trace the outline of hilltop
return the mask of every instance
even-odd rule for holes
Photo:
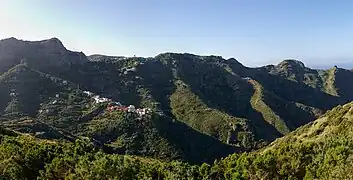
[[[63,139],[71,141],[81,136],[89,137],[102,146],[107,146],[109,150],[116,153],[138,155],[171,160],[177,159],[194,163],[209,162],[232,153],[242,151],[249,151],[260,148],[278,138],[283,136],[323,115],[326,111],[336,106],[353,100],[353,71],[335,67],[325,70],[310,69],[302,62],[295,60],[285,60],[276,65],[253,68],[246,67],[234,58],[227,59],[217,56],[201,56],[184,53],[163,53],[151,58],[135,57],[119,57],[99,55],[87,56],[81,52],[68,51],[57,38],[32,42],[11,38],[0,41],[0,112],[3,126],[25,133],[30,133],[44,139]],[[96,103],[93,98],[84,92],[88,92],[120,103],[125,106],[133,105],[137,108],[150,108],[152,112],[142,118],[130,113],[121,111],[107,112],[107,102]]]

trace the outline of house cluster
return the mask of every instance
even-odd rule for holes
[[[150,108],[136,108],[133,105],[125,106],[121,103],[119,102],[115,102],[110,99],[102,97],[98,96],[100,95],[95,95],[91,92],[87,91],[84,91],[84,93],[93,98],[96,104],[101,103],[109,102],[107,106],[107,110],[110,111],[123,111],[132,113],[136,113],[140,116],[143,116],[152,112]]]
[[[135,106],[131,105],[127,106],[127,107],[122,105],[121,103],[117,102],[112,102],[108,104],[107,109],[109,111],[123,111],[127,112],[136,113],[140,116],[143,116],[150,113],[151,111],[151,109],[149,108],[135,108]]]
[[[96,104],[101,103],[108,102],[112,100],[104,97],[100,97],[99,95],[93,95],[95,94],[89,91],[84,91],[82,92],[88,96],[93,98]]]
[[[95,94],[89,91],[84,91],[82,92],[89,96],[93,96]]]
[[[100,95],[96,95],[92,92],[88,91],[84,91],[82,92],[88,96],[93,98],[95,103],[97,104],[99,103],[110,102],[113,100],[103,97],[98,96]]]

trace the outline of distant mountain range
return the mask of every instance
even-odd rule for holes
[[[0,106],[1,122],[3,126],[23,133],[30,133],[43,139],[64,139],[71,141],[81,136],[93,138],[96,144],[111,152],[144,156],[166,159],[181,159],[192,163],[209,162],[235,152],[257,149],[290,132],[301,126],[311,122],[333,107],[353,101],[353,71],[335,67],[324,70],[310,69],[298,60],[284,60],[278,64],[254,68],[245,67],[235,59],[224,59],[218,56],[201,56],[184,53],[163,53],[152,58],[134,57],[118,57],[99,55],[87,56],[81,52],[68,51],[57,38],[32,42],[8,38],[0,41]],[[85,93],[85,91],[119,102],[125,106],[132,105],[138,108],[150,108],[153,112],[143,117],[124,111],[106,111],[109,102],[95,103],[93,98]]]
[[[317,64],[318,65],[312,65],[312,67],[319,69],[328,69],[333,66],[335,66],[346,69],[353,69],[353,57],[351,63],[350,61],[344,62],[338,62],[334,64],[332,63],[328,63],[326,66],[325,64],[321,65]]]
[[[320,69],[329,69],[335,66],[345,69],[353,69],[353,57],[344,57],[346,58],[340,57],[336,57],[338,58],[312,58],[306,59],[308,63],[307,65],[311,68]]]

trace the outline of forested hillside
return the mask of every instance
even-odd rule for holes
[[[208,163],[235,152],[249,151],[263,147],[277,138],[290,133],[297,128],[311,122],[333,107],[353,101],[353,72],[336,67],[326,70],[317,70],[306,67],[302,62],[295,60],[284,60],[278,64],[255,68],[245,67],[235,59],[227,59],[217,56],[201,56],[189,54],[165,53],[150,58],[136,57],[119,57],[99,55],[85,56],[84,53],[68,51],[56,37],[48,40],[29,42],[10,38],[0,41],[0,110],[2,126],[23,133],[28,133],[38,138],[54,140],[62,139],[71,142],[82,137],[90,137],[95,145],[108,153],[126,154],[166,160],[182,160],[193,164]]]
[[[78,138],[73,142],[65,142],[53,140],[45,140],[37,139],[29,135],[20,134],[1,128],[0,161],[0,171],[2,179],[132,179],[210,179],[214,180],[233,179],[309,179],[352,179],[353,138],[352,134],[353,130],[353,102],[343,106],[339,106],[330,111],[317,120],[310,123],[276,140],[268,146],[256,151],[248,153],[237,153],[215,161],[210,164],[193,165],[176,161],[169,161],[133,156],[103,153],[89,138]]]

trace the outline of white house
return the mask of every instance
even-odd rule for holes
[[[136,112],[139,116],[143,116],[147,114],[148,112],[146,108],[142,108],[144,109],[137,109]]]
[[[83,91],[83,93],[89,96],[92,96],[94,94],[92,92],[88,91]]]
[[[93,97],[95,101],[95,103],[100,103],[107,102],[110,100],[107,98],[101,98],[101,97],[97,95],[98,96],[95,96]]]
[[[128,108],[128,112],[135,112],[136,111],[135,106],[131,105],[129,105]]]

